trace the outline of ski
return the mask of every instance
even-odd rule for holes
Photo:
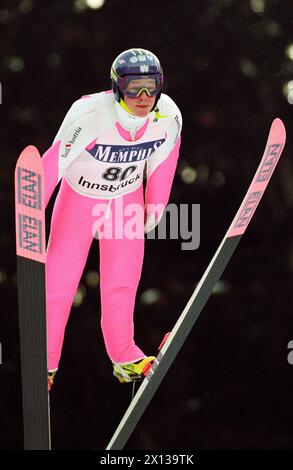
[[[46,311],[45,276],[46,243],[45,236],[44,180],[44,174],[41,158],[37,149],[33,146],[27,146],[18,158],[15,171],[15,212],[16,234],[17,276],[19,313],[19,321],[22,387],[23,415],[24,449],[47,450],[51,448],[50,435],[50,414],[47,379]]]
[[[242,236],[246,230],[266,189],[284,148],[286,137],[286,131],[281,119],[277,118],[273,121],[270,131],[263,156],[247,192],[227,232],[182,313],[160,350],[155,362],[149,370],[105,450],[118,450],[123,449],[138,422],[176,357],[209,298],[216,284],[232,256]]]

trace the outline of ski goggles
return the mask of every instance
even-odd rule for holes
[[[162,88],[162,78],[160,74],[153,74],[149,76],[133,75],[125,76],[120,79],[119,87],[122,93],[128,97],[135,98],[139,96],[144,90],[148,96],[155,96],[159,94]]]

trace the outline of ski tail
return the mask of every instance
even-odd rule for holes
[[[284,148],[286,137],[285,127],[281,120],[277,118],[273,122],[269,134],[264,153],[259,166],[240,207],[221,243],[186,306],[163,345],[152,367],[138,390],[111,439],[106,450],[122,450],[126,443],[176,357],[212,293],[215,286],[231,258],[242,236],[247,228],[266,189]]]
[[[47,362],[45,268],[46,251],[45,228],[44,185],[44,173],[40,155],[37,149],[33,146],[29,146],[20,154],[15,171],[15,212],[16,234],[17,273],[19,311],[19,323],[22,381],[24,442],[24,449],[50,449],[50,423],[47,384]]]

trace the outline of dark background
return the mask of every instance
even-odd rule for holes
[[[14,226],[13,173],[18,154],[28,144],[35,144],[42,153],[49,147],[70,105],[81,96],[110,88],[109,71],[112,61],[124,49],[135,47],[150,49],[160,57],[165,73],[164,92],[170,95],[181,109],[184,122],[180,160],[169,202],[201,204],[201,244],[197,251],[181,251],[180,240],[148,240],[142,278],[137,298],[136,319],[136,341],[149,354],[154,354],[164,334],[172,328],[225,233],[244,195],[261,157],[271,122],[278,115],[287,127],[287,144],[283,156],[251,225],[197,323],[127,445],[128,449],[293,449],[293,366],[288,363],[288,342],[293,339],[292,311],[293,250],[292,231],[293,189],[292,144],[292,94],[288,95],[293,74],[293,62],[287,54],[292,43],[293,7],[291,0],[187,0],[136,1],[106,0],[100,9],[88,8],[84,0],[35,1],[31,0],[0,0],[0,78],[2,85],[0,179],[1,224],[0,299],[0,337],[3,363],[0,367],[0,449],[21,449],[23,444]],[[131,384],[120,385],[112,376],[112,367],[105,351],[100,329],[99,287],[95,281],[98,265],[98,248],[95,240],[81,281],[79,305],[74,307],[68,324],[60,367],[51,398],[53,449],[104,449],[131,399]],[[188,184],[183,176],[196,170],[196,179]],[[46,217],[50,222],[52,200]]]

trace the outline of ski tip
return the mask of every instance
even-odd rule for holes
[[[39,159],[40,155],[40,154],[37,148],[33,145],[29,145],[25,147],[19,156],[28,155],[32,157],[37,156]]]
[[[40,164],[41,160],[41,156],[37,148],[33,145],[29,145],[23,149],[18,158],[15,171],[17,172],[17,167],[20,166],[24,166],[34,170],[42,171],[42,165]]]
[[[281,118],[277,117],[273,120],[273,125],[274,123],[283,127],[285,127],[283,122]]]
[[[280,117],[278,117],[274,119],[272,123],[271,130],[272,131],[275,133],[277,133],[278,138],[284,143],[285,143],[286,137],[286,129],[284,124]]]

